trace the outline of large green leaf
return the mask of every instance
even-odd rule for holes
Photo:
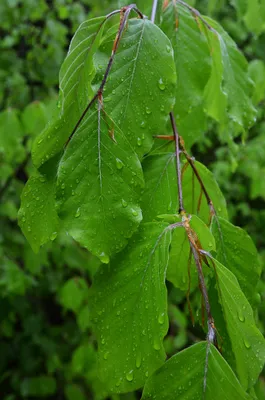
[[[22,141],[23,130],[22,126],[18,117],[18,111],[13,109],[6,109],[0,113],[0,163],[3,160],[9,163],[16,161],[21,157],[20,153],[24,154],[23,148],[21,143]]]
[[[217,284],[219,295],[219,300],[222,306],[223,312],[236,362],[236,366],[237,374],[242,385],[246,389],[252,387],[255,383],[265,363],[265,341],[261,333],[256,326],[252,309],[241,289],[235,276],[217,260],[214,260],[217,277]]]
[[[38,167],[61,150],[71,133],[83,111],[91,98],[93,93],[91,86],[91,82],[94,76],[93,57],[98,47],[104,25],[102,25],[105,17],[100,17],[83,22],[76,32],[71,42],[67,56],[60,70],[60,101],[59,105],[61,110],[60,116],[48,125],[41,134],[37,137],[32,150],[33,163]]]
[[[104,263],[108,262],[111,254],[116,253],[127,243],[127,239],[131,236],[137,228],[142,218],[141,210],[139,206],[140,189],[143,185],[143,181],[141,165],[136,155],[130,145],[127,138],[118,127],[115,127],[115,142],[110,138],[106,121],[106,116],[102,115],[98,119],[98,112],[93,110],[87,114],[68,146],[59,164],[57,176],[58,180],[57,195],[59,215],[64,224],[65,229],[70,233],[72,237],[100,258]]]
[[[161,28],[171,40],[174,51],[174,55],[178,79],[176,90],[176,102],[174,108],[174,113],[176,117],[176,121],[180,135],[183,136],[188,148],[195,142],[200,140],[207,127],[203,101],[204,89],[209,79],[211,70],[211,60],[207,43],[205,37],[201,31],[195,18],[185,7],[172,1],[165,9],[162,15],[162,19]]]
[[[127,392],[137,389],[142,386],[149,375],[162,364],[165,358],[165,353],[163,347],[163,338],[167,332],[168,327],[167,308],[167,293],[165,283],[165,276],[168,260],[169,247],[171,234],[165,223],[147,223],[142,225],[139,231],[131,240],[127,248],[114,259],[110,261],[110,266],[103,266],[97,273],[91,290],[92,316],[95,332],[98,340],[99,352],[99,363],[100,373],[110,390],[117,392]]]
[[[218,261],[227,266],[227,267],[236,277],[245,295],[251,303],[255,294],[255,289],[257,285],[261,271],[257,250],[252,240],[246,232],[240,228],[233,225],[222,218],[214,219],[211,228],[217,244],[217,253],[216,257]]]
[[[175,400],[179,399],[192,400],[213,400],[236,400],[234,399],[246,400],[250,398],[244,391],[233,372],[222,356],[213,345],[210,345],[208,359],[208,365],[206,366],[206,362],[207,342],[202,342],[192,346],[185,350],[177,354],[170,359],[148,379],[143,392],[142,400],[154,399],[165,400]]]
[[[123,131],[140,158],[151,149],[153,141],[152,135],[165,132],[169,113],[173,107],[175,99],[175,93],[176,73],[171,43],[164,33],[155,25],[146,19],[131,19],[120,43],[104,92],[104,108],[107,113]],[[112,44],[115,38],[115,33],[112,29],[110,34],[103,40],[100,50],[95,56],[95,65],[98,72],[93,83],[98,86],[101,81],[111,50]]]

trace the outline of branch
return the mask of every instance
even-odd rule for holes
[[[183,201],[182,181],[181,172],[180,154],[179,147],[179,137],[175,121],[175,118],[173,112],[170,112],[170,118],[173,131],[175,140],[175,145],[176,163],[176,167],[178,182],[178,188],[179,208],[179,212],[180,214],[184,212],[185,214],[185,211]]]

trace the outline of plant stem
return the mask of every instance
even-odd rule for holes
[[[151,14],[151,18],[150,19],[152,23],[155,23],[155,20],[158,3],[158,0],[153,0],[152,10]]]
[[[178,189],[179,209],[179,213],[185,212],[183,201],[182,181],[181,174],[180,152],[179,149],[179,135],[177,129],[173,112],[170,112],[170,118],[173,131],[175,139],[175,145],[176,163],[176,167],[178,182]]]

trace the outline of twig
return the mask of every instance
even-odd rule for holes
[[[176,163],[176,168],[178,180],[178,190],[179,208],[179,212],[180,214],[184,212],[185,212],[183,201],[182,181],[181,176],[181,165],[180,161],[179,142],[179,137],[175,121],[175,118],[173,112],[170,112],[170,118],[173,131],[175,139],[175,143]]]
[[[156,12],[157,10],[158,0],[153,0],[152,10],[151,14],[151,18],[150,19],[152,23],[155,23]]]

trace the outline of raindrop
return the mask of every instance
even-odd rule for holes
[[[169,54],[171,50],[171,49],[169,45],[166,46],[166,50]]]
[[[143,120],[140,125],[141,128],[144,128],[146,126],[146,122]]]
[[[125,209],[128,205],[128,204],[123,198],[122,200],[121,203],[122,201],[122,205]]]
[[[117,169],[121,170],[122,169],[124,165],[122,161],[118,158],[116,158],[116,165]]]
[[[159,339],[155,339],[153,344],[153,348],[156,350],[160,350],[160,343]]]
[[[158,320],[159,324],[163,325],[162,324],[164,323],[165,317],[165,313],[164,312],[159,315]]]
[[[79,207],[76,211],[75,216],[77,219],[80,215],[80,209]]]
[[[244,344],[247,349],[250,349],[251,347],[251,345],[245,337],[244,342]]]
[[[146,107],[146,114],[151,114],[152,111],[151,110],[149,107]]]
[[[107,255],[103,252],[98,256],[101,262],[105,264],[108,264],[109,262],[109,256]]]
[[[109,354],[110,353],[106,352],[103,357],[105,359],[103,360],[107,360]]]
[[[65,188],[65,184],[64,183],[61,185],[61,189],[64,189]]]
[[[238,319],[242,322],[246,321],[245,320],[245,318],[241,310],[239,310],[238,313]]]
[[[57,232],[53,232],[50,236],[50,240],[53,241],[55,240],[57,236]]]
[[[138,212],[136,210],[132,209],[131,208],[132,214],[133,216],[137,216],[138,214]]]
[[[139,136],[137,139],[137,145],[140,146],[142,145],[142,140]]]
[[[136,367],[139,368],[140,368],[142,360],[141,359],[141,354],[140,351],[137,355],[136,360]]]
[[[159,89],[162,91],[164,91],[166,87],[165,83],[164,83],[162,78],[160,78],[158,82]]]
[[[126,375],[126,379],[130,382],[133,380],[133,370],[129,371]]]

